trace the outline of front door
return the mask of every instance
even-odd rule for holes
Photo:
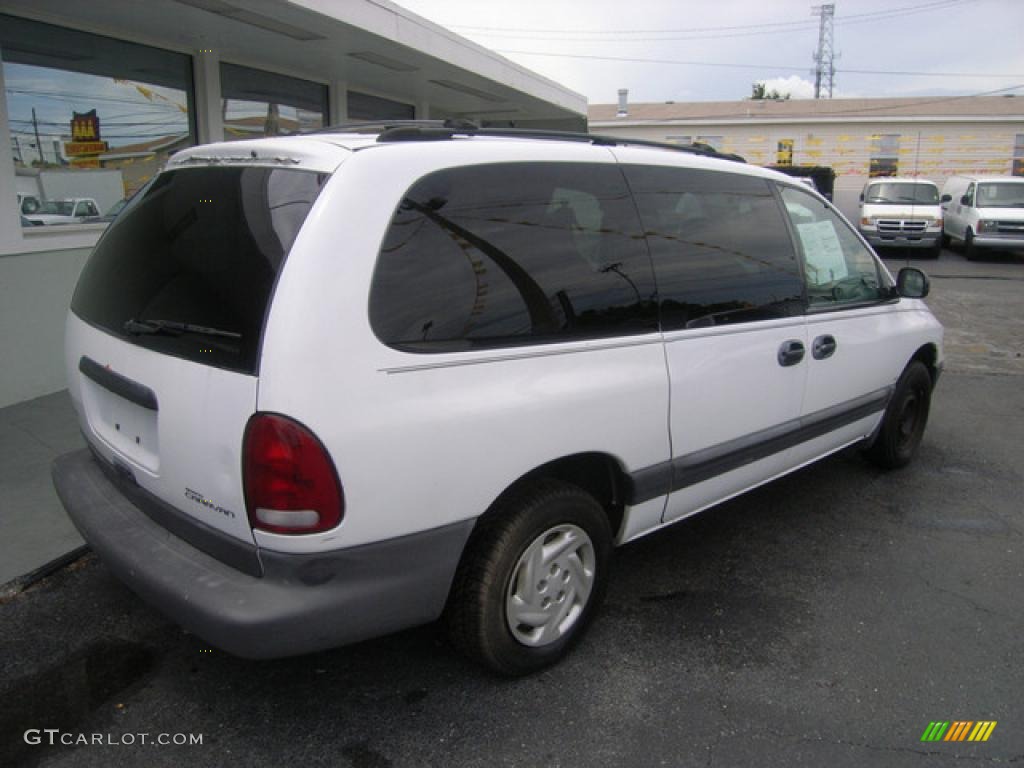
[[[909,339],[908,314],[901,312],[876,257],[831,206],[797,188],[782,186],[781,195],[804,261],[808,301],[807,318],[807,381],[801,417],[802,440],[794,446],[791,459],[796,466],[866,437],[877,425],[891,393],[895,375],[906,365],[907,346],[900,340]]]

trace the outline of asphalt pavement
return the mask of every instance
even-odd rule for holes
[[[1024,263],[1011,257],[971,264],[948,252],[937,262],[911,260],[933,274],[931,306],[950,326],[948,367],[935,393],[931,421],[916,463],[899,472],[883,473],[849,450],[618,550],[606,606],[582,644],[560,666],[524,680],[494,678],[459,658],[433,625],[332,652],[273,662],[245,662],[210,648],[147,607],[90,555],[26,590],[0,598],[0,765],[91,766],[224,766],[331,765],[376,768],[391,766],[878,766],[1024,764],[1024,370],[1019,358],[1024,348]],[[932,721],[996,721],[987,742],[921,742],[921,735]],[[202,739],[202,744],[160,746],[160,737]]]

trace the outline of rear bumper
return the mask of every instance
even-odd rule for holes
[[[110,570],[149,603],[214,646],[244,658],[271,658],[295,655],[351,643],[432,621],[441,615],[458,560],[474,522],[471,520],[387,541],[315,555],[299,555],[259,550],[262,577],[242,572],[201,551],[159,525],[128,500],[86,449],[59,457],[51,469],[57,493],[82,536]]]

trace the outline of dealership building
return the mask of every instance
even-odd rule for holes
[[[740,154],[751,164],[829,166],[836,172],[834,200],[845,215],[856,218],[858,196],[868,178],[876,176],[909,176],[927,178],[940,184],[952,174],[1024,174],[1024,97],[1011,96],[795,100],[749,100],[723,102],[653,103],[631,104],[621,91],[619,103],[590,105],[588,112],[590,130],[595,133],[676,143],[704,142],[726,152]]]
[[[586,98],[385,0],[93,0],[83,4],[60,0],[5,0],[0,11],[0,81],[6,98],[0,99],[0,311],[1,407],[62,389],[65,385],[62,354],[64,319],[81,266],[107,224],[82,221],[81,211],[102,214],[143,185],[175,151],[194,144],[300,132],[346,122],[404,119],[470,119],[486,125],[586,130]],[[81,209],[56,201],[83,200]]]

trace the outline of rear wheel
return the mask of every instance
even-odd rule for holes
[[[919,361],[912,361],[900,376],[884,416],[881,427],[875,439],[866,452],[867,458],[884,469],[895,469],[907,465],[913,458],[921,442],[929,414],[932,385],[932,379],[925,365]]]
[[[604,596],[612,535],[606,513],[594,498],[575,486],[552,480],[539,480],[501,500],[477,523],[455,577],[445,614],[452,643],[467,656],[499,673],[514,676],[529,674],[560,660],[584,632]]]

